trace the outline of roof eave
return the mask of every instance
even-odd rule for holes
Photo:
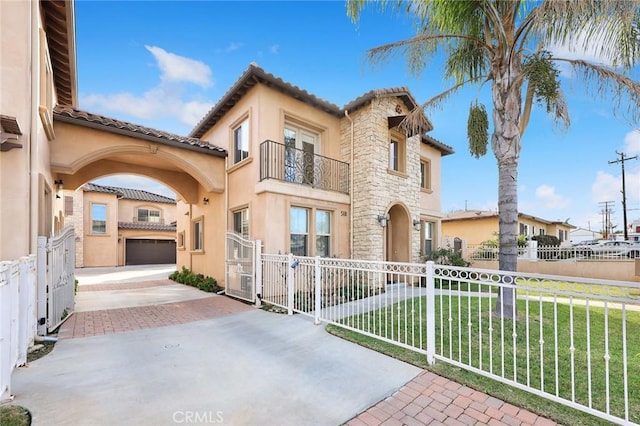
[[[68,116],[64,114],[54,113],[54,120],[62,122],[81,126],[116,134],[166,145],[207,154],[223,158],[226,158],[227,152],[223,152],[203,147],[196,146],[169,140],[153,136],[115,127],[105,125],[98,122],[89,121]]]

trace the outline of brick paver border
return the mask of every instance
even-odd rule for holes
[[[168,279],[162,279],[162,280],[134,282],[118,283],[96,284],[87,284],[78,286],[78,292],[97,291],[122,290],[156,287],[170,285],[176,285],[177,283]]]
[[[508,425],[517,426],[524,425],[547,426],[556,425],[556,422],[462,385],[428,371],[425,371],[392,395],[376,404],[347,422],[347,426],[402,425],[486,425],[497,426]]]
[[[74,313],[60,328],[58,335],[59,339],[87,337],[91,336],[124,332],[135,330],[169,326],[213,318],[255,309],[246,304],[225,296],[210,295],[212,296],[188,301],[155,305]]]

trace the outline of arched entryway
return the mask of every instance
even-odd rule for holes
[[[411,219],[408,210],[401,204],[395,204],[388,210],[388,220],[386,229],[385,244],[386,249],[385,260],[395,262],[410,262],[411,258]]]

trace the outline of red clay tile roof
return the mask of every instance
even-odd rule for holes
[[[94,183],[88,183],[83,186],[83,191],[88,192],[92,192],[109,193],[117,195],[119,198],[126,199],[159,203],[176,204],[176,200],[172,198],[142,190],[116,187],[99,185]]]
[[[111,118],[83,111],[67,106],[57,106],[54,110],[54,120],[97,129],[109,132],[177,147],[209,154],[220,157],[226,157],[228,152],[224,149],[197,138],[181,136],[147,127]]]
[[[118,222],[118,229],[132,229],[143,230],[166,231],[177,231],[177,226],[169,224],[164,224],[149,222]]]
[[[340,108],[336,105],[317,97],[302,89],[268,73],[252,62],[247,69],[234,84],[212,108],[190,133],[190,137],[201,137],[212,127],[252,88],[260,83],[307,103],[325,112],[340,118],[343,114]]]
[[[263,84],[317,108],[338,118],[343,118],[345,111],[351,112],[359,108],[377,97],[395,96],[400,98],[410,111],[419,105],[406,87],[372,90],[350,102],[341,109],[336,105],[320,98],[265,71],[253,62],[236,82],[197,125],[190,133],[190,137],[201,137],[221,119],[249,90],[258,84]],[[423,135],[422,142],[440,150],[443,155],[454,154],[453,148],[428,136]],[[433,130],[433,125],[425,115],[423,132]]]

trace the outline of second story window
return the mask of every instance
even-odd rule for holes
[[[420,176],[421,180],[420,185],[422,189],[429,190],[431,189],[431,184],[430,173],[431,175],[430,162],[427,160],[420,160]]]
[[[234,155],[233,160],[234,164],[239,162],[249,157],[249,123],[248,119],[246,119],[233,129],[233,133]]]
[[[392,131],[390,136],[389,143],[389,163],[388,167],[390,171],[393,171],[401,173],[406,173],[406,147],[405,149],[406,142],[405,138],[398,132]]]
[[[137,222],[146,222],[159,223],[161,222],[160,215],[160,211],[156,209],[140,208],[137,211]]]
[[[107,205],[95,203],[91,205],[91,234],[106,234],[107,226]]]

